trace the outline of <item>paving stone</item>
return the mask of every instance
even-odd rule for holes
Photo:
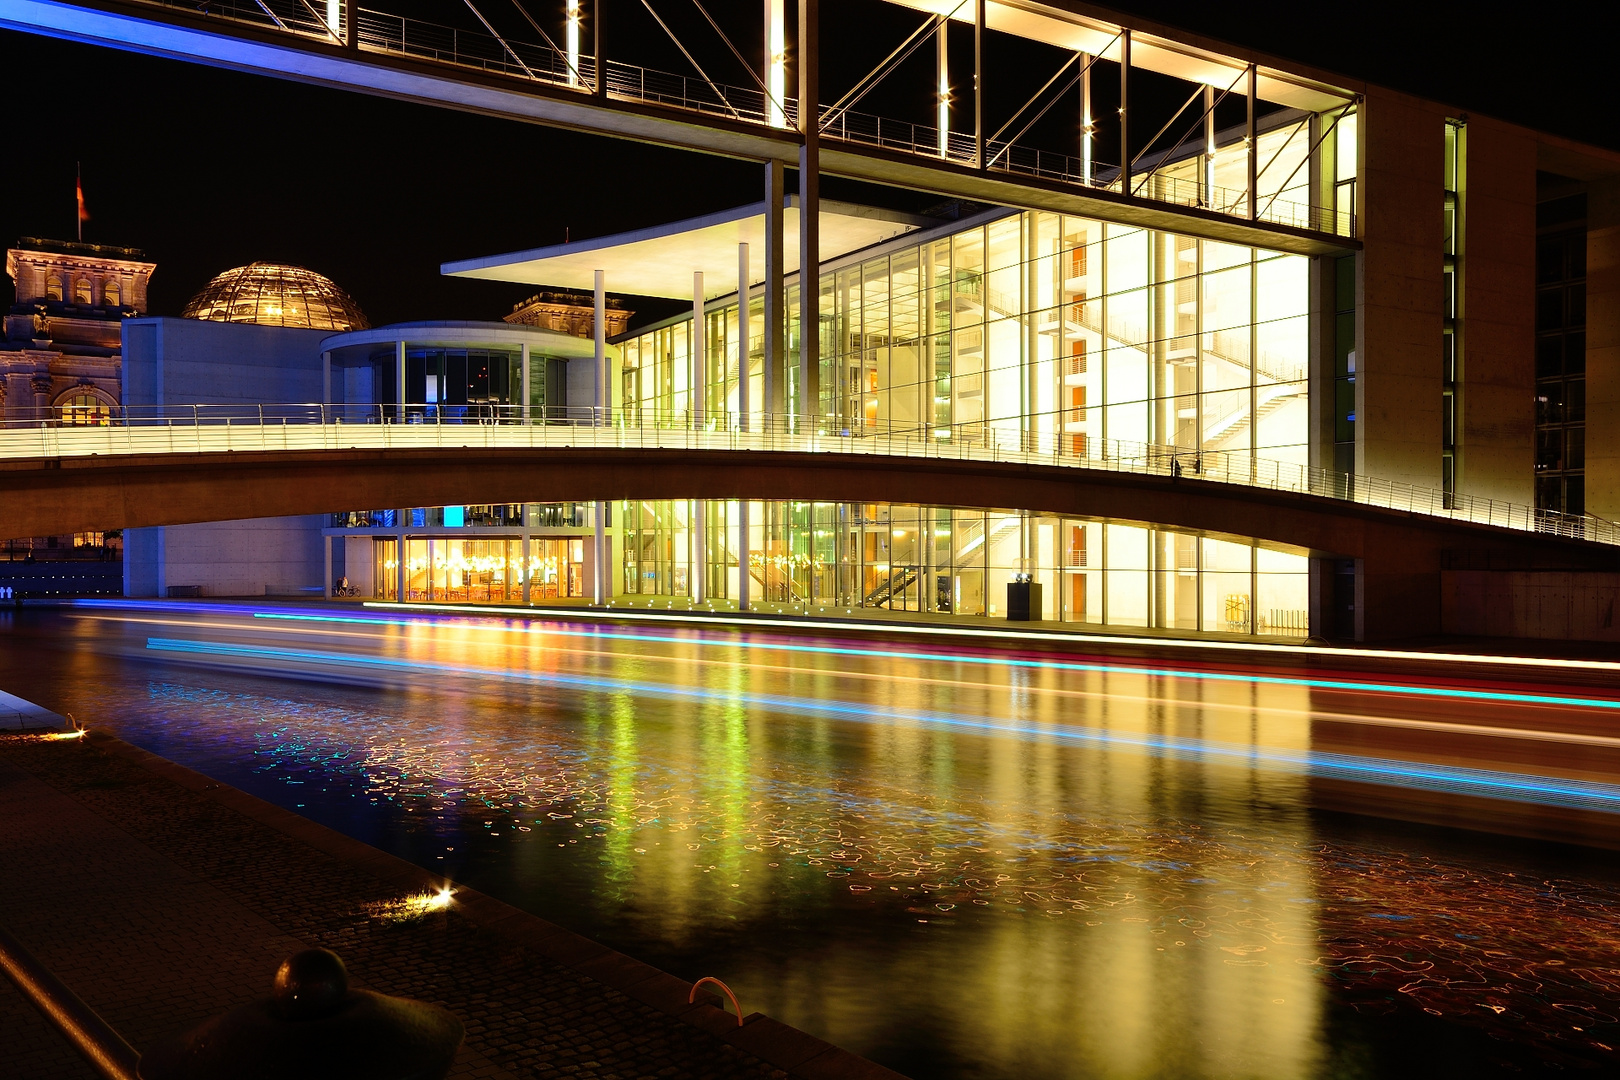
[[[0,736],[0,859],[7,887],[0,891],[0,920],[42,961],[138,1049],[232,1007],[266,997],[274,968],[285,955],[310,946],[333,948],[343,957],[355,986],[440,1003],[462,1018],[469,1033],[452,1075],[460,1080],[568,1076],[603,1080],[640,1077],[785,1078],[788,1074],[710,1034],[557,962],[535,948],[473,921],[454,908],[406,922],[381,918],[374,907],[403,899],[399,883],[375,871],[386,859],[358,866],[225,804],[220,791],[198,790],[95,742],[52,742],[26,736]],[[9,983],[0,979],[0,1074],[11,1080],[83,1080],[94,1075]]]

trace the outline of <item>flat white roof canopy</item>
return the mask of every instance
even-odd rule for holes
[[[409,347],[481,348],[529,346],[535,354],[561,358],[595,358],[593,340],[551,330],[518,324],[452,320],[441,320],[391,324],[365,330],[339,333],[322,340],[322,351],[332,352],[358,346],[397,345],[402,341]]]
[[[764,280],[765,206],[762,202],[666,225],[573,243],[443,264],[440,271],[446,275],[523,283],[586,292],[593,292],[595,271],[604,271],[605,288],[615,293],[683,299],[692,299],[694,272],[703,272],[705,299],[737,291],[738,244],[750,243],[751,285]],[[922,227],[928,219],[823,199],[820,220],[820,257],[823,262]],[[799,210],[795,196],[785,206],[783,235],[784,273],[799,270]]]

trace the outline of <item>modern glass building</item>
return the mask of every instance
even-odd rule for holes
[[[801,418],[800,372],[786,364],[779,388],[765,372],[763,298],[753,289],[743,318],[737,292],[702,299],[701,309],[620,337],[603,348],[608,374],[601,390],[577,375],[568,403],[601,403],[591,421],[631,427],[699,422],[710,429],[807,426],[851,437],[896,435],[1080,457],[1107,456],[1110,447],[1175,447],[1194,471],[1205,452],[1243,460],[1307,461],[1310,261],[1305,257],[1059,214],[988,209],[954,220],[909,219],[836,205],[829,216],[882,235],[837,255],[823,258],[820,286],[820,408]],[[604,517],[602,597],[611,604],[1006,618],[1009,582],[1025,578],[1040,586],[1031,619],[1089,625],[1293,637],[1307,634],[1307,553],[1115,522],[933,506],[688,500],[597,504],[562,511],[575,534],[541,540],[532,523],[554,507],[459,507],[387,511],[388,521],[339,521],[351,545],[371,532],[372,558],[348,549],[351,579],[368,594],[390,599],[481,602],[581,599],[595,594],[594,513]],[[515,382],[528,370],[536,421],[551,398],[536,396],[542,369],[511,351],[492,361],[503,373],[462,392],[460,380],[484,377],[437,347],[371,333],[329,340],[334,383],[352,400],[389,402],[406,418],[476,418],[475,398],[504,405],[525,400]],[[660,238],[678,249],[737,244],[710,220],[673,226]],[[796,274],[786,281],[786,351],[796,350],[801,329]],[[608,250],[626,267],[642,264],[645,237]],[[738,236],[757,223],[756,207],[727,216]]]
[[[596,371],[592,342],[571,334],[522,324],[443,321],[400,324],[332,336],[322,343],[324,398],[335,418],[346,422],[427,424],[567,422],[571,399],[589,402]],[[325,532],[329,566],[334,544],[341,545],[344,576],[354,594],[383,599],[428,602],[517,603],[589,598],[595,567],[591,505],[513,503],[359,510],[334,514]]]

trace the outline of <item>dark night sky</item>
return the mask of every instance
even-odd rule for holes
[[[439,276],[440,262],[553,243],[652,225],[758,199],[756,166],[0,31],[9,120],[0,205],[0,243],[22,236],[73,237],[73,163],[82,161],[88,210],[85,240],[140,247],[158,264],[149,299],[153,314],[174,314],[215,272],[257,259],[301,264],[328,275],[351,292],[375,323],[422,318],[497,318],[533,289]],[[1343,22],[1304,21],[1298,0],[1219,4],[1147,0],[1129,8],[1150,18],[1521,123],[1620,149],[1608,51],[1610,5],[1578,2],[1543,9],[1553,22],[1534,28],[1478,7],[1369,0],[1344,9]],[[873,0],[823,0],[824,100],[833,100],[921,21],[919,16]],[[608,55],[672,71],[688,70],[640,8],[620,3]],[[872,100],[872,111],[926,121],[931,53],[926,48]],[[742,85],[748,78],[719,41],[675,0],[656,1],[714,77]],[[1010,86],[990,115],[1008,114],[1055,66],[1055,50],[1008,63],[1032,86]],[[737,10],[739,44],[758,40],[760,2],[722,3],[710,10]],[[449,21],[461,4],[383,0],[377,7]],[[937,200],[827,184],[828,197],[869,198],[915,207]],[[835,31],[854,12],[866,15],[866,33],[850,36]],[[11,282],[5,278],[0,305],[11,304]],[[970,69],[970,52],[955,60],[958,72]],[[549,2],[528,7],[542,20]]]

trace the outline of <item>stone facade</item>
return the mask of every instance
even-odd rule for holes
[[[4,335],[0,342],[0,420],[42,418],[65,409],[85,413],[119,404],[122,372],[121,330],[123,319],[145,313],[148,281],[156,265],[142,260],[138,250],[25,238],[6,252],[6,271],[15,284],[16,300],[4,318]]]
[[[594,334],[594,297],[580,294],[546,292],[538,294],[515,306],[513,312],[503,317],[504,322],[560,332],[583,338],[592,338]],[[633,313],[616,298],[608,298],[605,303],[606,338],[611,339],[624,332]]]

